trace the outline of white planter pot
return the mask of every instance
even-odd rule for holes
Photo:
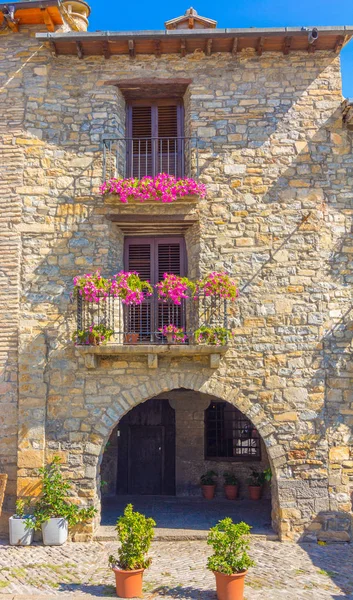
[[[68,535],[68,523],[66,519],[62,518],[51,518],[41,525],[42,531],[43,541],[44,545],[52,546],[63,545],[67,541]]]
[[[9,537],[10,545],[16,545],[29,546],[33,542],[34,530],[33,528],[29,529],[26,529],[25,519],[20,518],[16,518],[13,516],[9,518]]]

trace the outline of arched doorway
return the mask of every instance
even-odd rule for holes
[[[231,403],[212,395],[182,388],[161,394],[138,405],[125,414],[113,429],[103,455],[100,472],[102,481],[103,523],[105,506],[109,508],[111,525],[119,514],[113,516],[114,510],[118,511],[132,497],[139,507],[146,506],[146,497],[154,498],[154,504],[148,504],[149,508],[168,502],[168,510],[173,512],[174,500],[178,502],[178,511],[184,503],[188,510],[206,511],[212,523],[225,516],[231,516],[239,520],[255,521],[261,531],[271,526],[271,486],[267,485],[264,490],[263,497],[259,504],[250,501],[248,497],[247,480],[253,470],[262,471],[270,467],[266,447],[257,429],[250,419]],[[203,502],[199,482],[200,476],[208,470],[213,470],[219,475],[215,503],[202,508],[194,502]],[[232,506],[224,499],[223,476],[225,471],[234,473],[239,481],[239,501]]]

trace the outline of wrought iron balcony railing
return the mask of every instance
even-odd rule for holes
[[[201,327],[228,329],[228,301],[215,296],[199,295],[195,298],[191,296],[182,300],[181,305],[159,300],[156,291],[152,295],[144,300],[141,305],[124,305],[120,299],[109,295],[98,303],[86,302],[81,296],[77,296],[77,329],[81,331],[88,331],[92,325],[103,325],[114,332],[111,342],[118,344],[168,344],[167,340],[161,331],[165,325],[173,324],[179,328],[183,328],[187,337],[185,343],[190,344],[197,343],[194,334]]]
[[[121,178],[134,177],[139,179],[145,176],[154,176],[160,173],[166,173],[179,177],[190,177],[197,180],[199,173],[198,138],[180,137],[171,138],[167,137],[129,138],[121,138],[114,136],[104,136],[103,141],[103,180],[105,181],[111,178]]]

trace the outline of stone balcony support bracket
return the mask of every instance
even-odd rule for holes
[[[202,345],[169,345],[165,344],[161,345],[134,345],[108,344],[99,346],[88,346],[76,347],[76,355],[84,358],[86,369],[96,369],[99,365],[99,357],[116,356],[124,356],[125,360],[130,356],[146,356],[149,369],[157,369],[159,356],[174,357],[190,357],[209,356],[209,367],[216,370],[220,365],[221,358],[228,351],[228,346]]]

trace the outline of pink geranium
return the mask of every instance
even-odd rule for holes
[[[201,280],[197,282],[198,289],[203,291],[206,296],[218,296],[225,299],[234,300],[239,296],[239,292],[235,281],[231,279],[229,275],[223,272],[212,272],[207,275]]]
[[[186,278],[178,276],[173,274],[164,273],[162,281],[156,284],[156,288],[158,293],[158,298],[164,302],[171,302],[177,305],[181,304],[182,299],[188,298],[188,289],[193,286],[191,282]]]
[[[109,193],[119,195],[121,202],[127,203],[129,199],[136,199],[142,202],[149,200],[154,200],[169,203],[174,201],[179,197],[191,195],[197,195],[203,198],[206,196],[206,186],[198,182],[191,178],[177,178],[172,175],[161,173],[154,177],[146,176],[140,179],[135,178],[117,179],[111,179],[101,185],[100,190],[101,194]]]

